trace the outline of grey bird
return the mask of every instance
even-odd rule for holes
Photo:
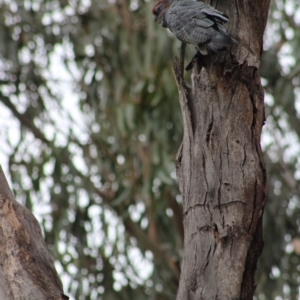
[[[209,5],[199,1],[185,0],[160,0],[153,7],[152,12],[154,16],[154,20],[171,31],[179,40],[185,43],[197,45],[197,47],[202,55],[208,55],[208,49],[216,53],[224,51],[234,40],[229,35],[223,25],[229,21],[228,16],[220,12]]]

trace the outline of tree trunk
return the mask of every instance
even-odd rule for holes
[[[174,60],[174,72],[178,87],[184,127],[183,143],[179,150],[176,163],[180,190],[183,196],[184,232],[184,248],[180,281],[177,300],[253,299],[255,287],[254,277],[258,258],[263,248],[262,231],[262,219],[266,196],[266,174],[260,144],[261,131],[264,121],[263,90],[258,72],[259,62],[262,46],[262,39],[268,14],[269,0],[245,0],[243,1],[218,1],[217,9],[230,16],[230,26],[228,30],[237,42],[226,54],[206,57],[194,63],[191,88],[186,86],[181,75],[182,66],[178,60]]]
[[[45,244],[40,227],[37,221],[30,211],[14,200],[13,194],[9,187],[1,167],[0,168],[0,238],[1,242],[0,247],[0,300],[59,300],[70,299],[63,294],[62,285],[55,270],[52,259]]]

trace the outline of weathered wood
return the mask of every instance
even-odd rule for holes
[[[257,261],[263,247],[262,232],[262,218],[266,195],[266,174],[261,151],[260,142],[261,131],[264,121],[263,90],[258,72],[262,43],[262,38],[268,14],[269,0],[257,1],[243,0],[245,1],[219,1],[216,8],[230,16],[230,33],[238,42],[227,54],[203,58],[200,64],[194,63],[191,89],[186,86],[181,75],[182,66],[178,60],[174,60],[174,72],[179,92],[179,98],[183,117],[184,131],[183,143],[179,150],[176,163],[179,187],[183,197],[184,231],[184,248],[179,289],[176,300],[253,299],[255,284],[254,278]]]
[[[62,285],[54,267],[53,260],[48,251],[38,222],[30,211],[14,200],[13,194],[9,187],[2,169],[0,166],[0,269],[0,300],[57,300],[70,299],[63,294]]]

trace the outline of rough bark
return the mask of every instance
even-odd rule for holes
[[[70,299],[63,294],[62,285],[55,270],[52,258],[48,252],[39,224],[31,212],[20,204],[14,200],[13,194],[9,187],[1,167],[0,168],[0,269],[0,300],[59,300]]]
[[[182,78],[182,66],[179,60],[174,60],[174,71],[179,93],[179,98],[183,117],[184,131],[183,143],[178,152],[176,164],[180,190],[183,196],[184,232],[184,248],[179,289],[176,300],[253,299],[255,284],[254,277],[258,258],[263,248],[262,229],[262,218],[266,195],[266,174],[259,141],[264,120],[263,92],[258,71],[264,31],[268,14],[269,0],[246,0],[242,1],[218,1],[210,4],[230,16],[230,25],[228,31],[238,41],[226,54],[209,56],[194,63],[191,88],[187,87]]]

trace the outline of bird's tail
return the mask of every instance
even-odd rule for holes
[[[218,34],[213,38],[211,40],[206,46],[214,52],[218,53],[226,50],[226,47],[231,45],[234,43],[236,43],[236,41],[230,37],[227,33],[223,32],[218,32]]]
[[[222,28],[219,27],[220,30],[215,37],[213,37],[209,43],[206,46],[214,52],[218,53],[226,50],[226,47],[231,45],[235,43],[237,43],[237,41],[229,36],[225,30],[226,29]]]

